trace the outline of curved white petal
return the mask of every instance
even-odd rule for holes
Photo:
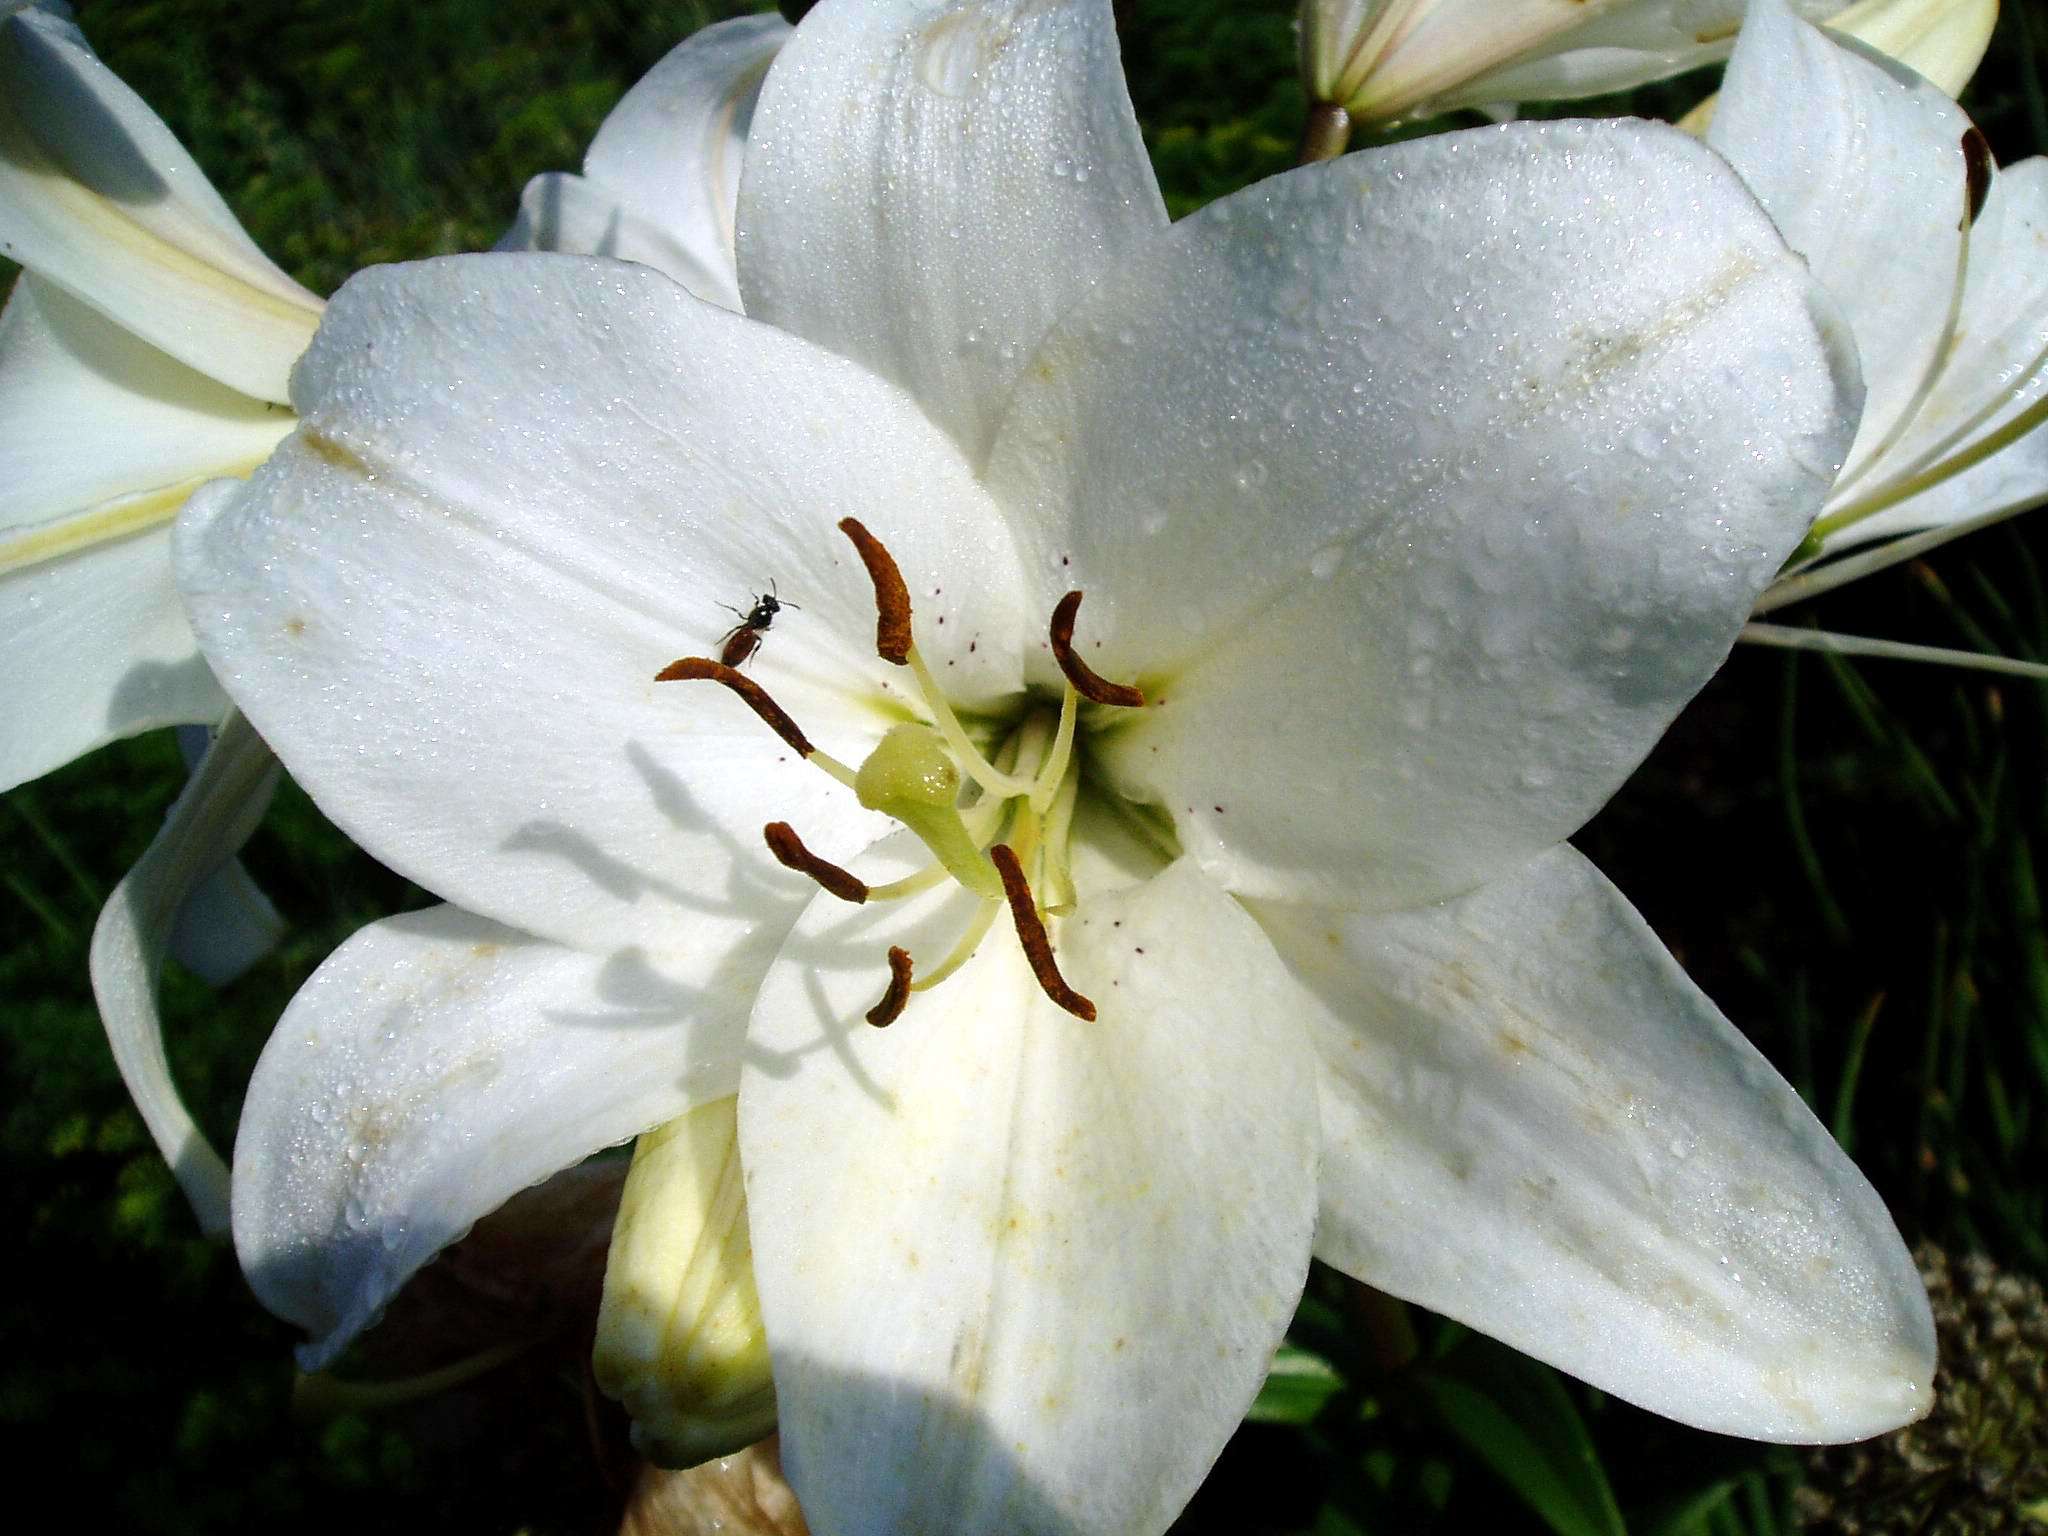
[[[1731,58],[1707,142],[1731,162],[1839,306],[1855,337],[1868,390],[1863,418],[1842,478],[1846,485],[1894,439],[1923,396],[1948,344],[1963,282],[1969,182],[1962,142],[1971,125],[1952,100],[1924,81],[1884,68],[1795,17],[1783,0],[1757,0]]]
[[[689,241],[627,205],[608,189],[584,177],[563,173],[545,173],[530,180],[522,194],[518,217],[496,247],[500,251],[531,251],[594,255],[639,263],[659,270],[698,297],[737,313],[741,309],[736,278],[729,255],[722,263],[707,263]]]
[[[1086,590],[1078,640],[1098,672],[1144,683],[1154,703],[1099,743],[1118,790],[1169,811],[1185,847],[1231,889],[1350,903],[1403,904],[1460,890],[1566,836],[1600,805],[1724,656],[1753,599],[1810,522],[1845,447],[1856,391],[1817,290],[1737,181],[1710,152],[1666,128],[1558,123],[1433,137],[1275,177],[1181,222],[1154,259],[1109,281],[1057,326],[1014,396],[987,479],[1018,520],[1038,607],[1069,586]]]
[[[968,964],[879,1031],[861,1020],[879,992],[884,946],[903,943],[924,960],[946,952],[964,899],[928,897],[907,910],[815,904],[770,972],[752,1023],[741,1093],[741,1142],[759,1289],[774,1360],[786,1469],[819,1536],[853,1533],[1148,1533],[1166,1528],[1249,1406],[1299,1296],[1313,1221],[1315,1062],[1297,1018],[1302,1001],[1247,916],[1184,862],[1147,883],[1087,902],[1053,934],[1062,970],[1101,1010],[1088,1024],[1045,1000],[1008,931],[994,930]]]
[[[198,482],[218,475],[247,475],[295,424],[290,410],[238,393],[179,363],[34,274],[23,274],[0,317],[0,563],[0,572],[158,523],[167,523]]]
[[[767,68],[792,31],[779,16],[741,17],[702,29],[675,48],[623,97],[601,126],[585,159],[584,176],[536,176],[522,197],[520,217],[499,248],[605,255],[655,265],[705,300],[737,312],[741,307],[734,253],[736,212],[740,173],[749,126]]]
[[[232,1230],[243,1269],[263,1304],[313,1335],[299,1353],[309,1371],[330,1363],[419,1267],[511,1196],[592,1153],[736,1089],[748,986],[711,987],[632,947],[593,956],[542,941],[444,906],[388,919],[361,930],[323,963],[286,1009],[252,1076],[235,1145]]]
[[[765,822],[792,821],[825,858],[847,858],[887,824],[794,754],[731,695],[710,683],[655,683],[654,674],[679,655],[715,653],[738,607],[772,584],[800,609],[779,619],[748,668],[827,752],[857,762],[900,712],[908,678],[875,658],[873,589],[836,520],[858,515],[895,551],[916,596],[922,647],[961,699],[1014,693],[1021,647],[1014,553],[992,505],[948,441],[889,386],[812,346],[695,300],[654,271],[592,259],[494,254],[374,270],[347,285],[297,377],[303,425],[246,487],[196,499],[181,523],[180,578],[208,653],[294,774],[355,839],[444,898],[565,942],[683,944],[711,955],[756,941],[804,884],[793,877],[754,882]]]
[[[1789,1087],[1689,981],[1622,896],[1578,854],[1561,846],[1512,876],[1441,908],[1372,919],[1261,904],[1256,913],[1277,947],[1324,1005],[1311,1014],[1325,1063],[1323,1196],[1317,1255],[1371,1284],[1445,1313],[1656,1413],[1714,1431],[1795,1443],[1863,1438],[1921,1416],[1930,1408],[1935,1339],[1925,1294],[1884,1204]]]
[[[1831,550],[1868,539],[1951,523],[2005,506],[2016,510],[2048,497],[2048,435],[2040,421],[2048,394],[2048,158],[2034,157],[1996,174],[1969,237],[1966,286],[1956,331],[1930,394],[1882,463],[1830,508],[1897,495],[1900,489],[1926,484],[1884,510],[1849,524],[1827,544]],[[2012,440],[1978,460],[1983,446],[2014,433]]]
[[[278,270],[249,239],[190,156],[143,101],[96,58],[73,23],[51,11],[31,7],[0,18],[0,254],[40,273],[183,363],[247,395],[282,402],[291,368],[319,322],[321,302]]]
[[[232,860],[193,890],[178,914],[169,938],[169,954],[211,986],[223,986],[238,978],[273,949],[285,930],[286,922],[240,862]]]
[[[231,859],[194,888],[178,912],[168,940],[169,954],[211,986],[224,986],[238,978],[273,949],[286,927],[284,920],[238,859]],[[175,732],[181,754],[191,775],[200,771],[219,732],[200,725],[182,725]]]
[[[89,957],[94,992],[116,1064],[141,1115],[208,1235],[225,1235],[229,1219],[228,1169],[180,1101],[165,1051],[156,990],[166,947],[187,899],[230,860],[258,825],[279,779],[279,764],[241,715],[232,712],[148,850],[113,891],[96,924]]]
[[[748,313],[837,351],[909,390],[978,463],[1003,400],[1046,328],[1103,274],[1134,259],[1167,220],[1123,81],[1109,0],[865,0],[814,11],[784,50],[763,90],[748,150],[739,214],[739,275]]]
[[[159,726],[218,721],[229,703],[200,655],[171,577],[170,528],[157,528],[0,574],[0,635],[6,636],[5,665],[0,667],[0,790],[27,782],[107,743]]]

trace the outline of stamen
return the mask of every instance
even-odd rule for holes
[[[1057,967],[1050,941],[1036,910],[1033,897],[1016,854],[1005,844],[997,843],[987,851],[998,872],[1020,941],[1037,981],[1047,996],[1063,1009],[1088,1022],[1098,1017],[1094,1003],[1067,985]]]
[[[950,878],[950,873],[943,864],[935,862],[922,870],[897,880],[868,888],[868,902],[873,903],[903,899],[933,888]]]
[[[972,957],[987,934],[997,914],[1006,905],[1000,897],[979,902],[977,911],[953,949],[938,966],[922,974],[912,985],[911,991],[924,991],[935,987],[948,978]]]
[[[847,870],[819,857],[808,850],[790,823],[774,822],[764,826],[764,839],[779,862],[791,870],[810,876],[827,892],[847,902],[861,904],[869,900],[870,888]]]
[[[1071,827],[1078,803],[1079,779],[1077,775],[1069,775],[1062,779],[1043,826],[1041,884],[1046,896],[1045,909],[1049,914],[1061,914],[1073,910],[1077,897],[1069,856]]]
[[[1061,710],[1051,751],[1039,771],[1029,798],[1031,811],[1043,815],[1066,779],[1078,714],[1078,692],[1070,683],[1063,691]]]
[[[920,691],[938,728],[963,770],[990,795],[1007,798],[1028,794],[1033,788],[1033,779],[1004,773],[988,762],[984,755],[974,746],[917,649],[913,646],[906,651],[906,657],[920,685]]]
[[[1967,229],[1975,223],[1982,210],[1990,191],[1994,162],[1988,142],[1980,130],[1971,125],[1962,136],[1961,147],[1966,169],[1966,208],[1963,227]]]
[[[906,664],[912,640],[910,598],[899,568],[884,546],[856,519],[849,516],[836,525],[854,544],[872,580],[878,613],[876,637],[877,654],[883,659],[898,665]]]
[[[1072,643],[1075,621],[1083,594],[1077,590],[1066,594],[1055,607],[1050,624],[1050,640],[1055,659],[1066,678],[1080,695],[1098,704],[1137,708],[1145,705],[1144,693],[1136,687],[1109,682],[1093,672],[1074,650]]]
[[[731,666],[704,657],[684,657],[673,662],[656,674],[655,680],[659,682],[678,680],[709,680],[719,683],[738,695],[764,723],[801,756],[827,771],[831,776],[851,787],[855,776],[853,771],[813,746],[793,721],[761,686]]]
[[[885,1027],[901,1015],[907,1003],[911,989],[912,958],[906,949],[891,946],[887,956],[892,977],[882,999],[865,1014],[867,1022],[878,1028]]]

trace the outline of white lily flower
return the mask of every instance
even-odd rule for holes
[[[1743,16],[1745,0],[1303,0],[1301,19],[1303,77],[1312,101],[1330,103],[1363,122],[1396,122],[1462,108],[1590,96],[1629,88],[1727,57]],[[1997,13],[1997,0],[1837,0],[1792,0],[1801,15],[1873,44],[1958,93],[1983,57]]]
[[[322,301],[287,278],[249,239],[196,164],[149,107],[95,57],[77,27],[54,9],[33,6],[0,18],[0,252],[26,268],[0,320],[0,620],[8,642],[0,693],[0,788],[30,780],[106,742],[169,723],[218,723],[229,706],[199,657],[169,577],[169,523],[189,493],[210,477],[247,474],[295,424],[286,403],[288,372],[318,326]]]
[[[2048,499],[2048,201],[2048,159],[2037,157],[1997,172],[1967,115],[1936,86],[1838,41],[1798,19],[1783,0],[1758,0],[1735,52],[1707,141],[1732,163],[1841,307],[1858,347],[1869,393],[1852,451],[1793,570],[1763,594],[1759,613],[1813,594]],[[1832,558],[1877,538],[1921,533],[1863,554]]]
[[[277,918],[230,857],[255,827],[277,778],[265,747],[238,719],[198,653],[169,572],[170,521],[199,484],[248,474],[295,425],[286,382],[324,307],[264,257],[165,123],[97,57],[61,7],[40,4],[0,16],[0,251],[26,268],[0,320],[0,608],[8,652],[0,677],[0,789],[31,779],[107,742],[168,723],[225,724],[222,748],[202,763],[147,858],[117,887],[94,934],[94,990],[125,1082],[207,1231],[227,1231],[227,1171],[179,1100],[165,1057],[155,983],[166,944],[223,979],[267,948]],[[699,32],[626,94],[600,131],[591,161],[613,173],[576,202],[582,218],[533,229],[525,213],[514,229],[520,244],[584,251],[622,225],[637,231],[631,254],[720,303],[735,291],[729,212],[752,92],[786,25],[752,18]],[[652,199],[628,172],[665,158],[682,168],[665,202]],[[707,146],[696,159],[677,153],[685,143]]]
[[[294,383],[303,427],[246,486],[209,490],[179,523],[179,577],[210,661],[303,783],[353,837],[453,905],[372,925],[329,959],[287,1011],[252,1080],[235,1152],[235,1240],[256,1291],[330,1360],[422,1263],[494,1205],[580,1156],[737,1091],[750,1239],[790,1476],[815,1531],[1161,1531],[1251,1403],[1315,1254],[1686,1423],[1789,1441],[1867,1436],[1925,1411],[1933,1341],[1924,1295],[1883,1205],[1789,1088],[1686,979],[1617,892],[1561,841],[1603,802],[1720,660],[1846,454],[1859,386],[1811,280],[1725,166],[1679,133],[1642,124],[1544,124],[1421,140],[1275,177],[1169,228],[1122,81],[1103,0],[825,0],[784,49],[761,94],[738,211],[742,319],[638,269],[555,258],[450,259],[363,274],[342,291]],[[774,622],[743,675],[709,660],[740,598],[771,585],[801,609]]]

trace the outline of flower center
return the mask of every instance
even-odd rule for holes
[[[1091,671],[1072,642],[1083,593],[1071,590],[1055,606],[1049,625],[1050,646],[1065,680],[1059,709],[1031,708],[988,756],[971,739],[914,643],[909,591],[892,555],[861,523],[849,517],[838,524],[860,553],[876,594],[878,656],[911,671],[931,721],[893,726],[856,770],[820,751],[761,686],[723,661],[687,656],[662,669],[655,680],[705,680],[724,685],[806,761],[853,790],[863,806],[892,816],[921,840],[934,858],[927,869],[877,887],[809,851],[792,825],[769,822],[763,835],[774,858],[842,900],[857,903],[901,899],[951,879],[978,898],[977,909],[949,954],[922,971],[905,948],[889,948],[887,989],[866,1020],[879,1028],[896,1020],[914,993],[935,987],[969,960],[1005,909],[1040,988],[1055,1004],[1086,1021],[1096,1017],[1094,1003],[1068,985],[1059,971],[1045,918],[1071,910],[1075,896],[1067,849],[1080,783],[1075,737],[1081,699],[1112,708],[1141,708],[1146,700],[1137,688],[1107,681]]]

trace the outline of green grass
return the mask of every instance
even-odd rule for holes
[[[2048,932],[2048,717],[2042,688],[1924,669],[1740,651],[1579,844],[1618,881],[1705,987],[1790,1076],[1882,1189],[1906,1229],[2048,1273]],[[37,1491],[94,1527],[171,1532],[353,1526],[369,1519],[462,1531],[582,1532],[602,1524],[617,1465],[591,1449],[574,1351],[547,1354],[427,1410],[298,1424],[288,1415],[290,1332],[246,1295],[229,1253],[200,1241],[113,1074],[85,983],[85,948],[100,901],[152,834],[182,775],[171,742],[159,735],[108,750],[5,798],[0,993],[10,1001],[0,1060],[0,1217],[10,1235],[11,1281],[0,1294],[0,1426]],[[527,175],[570,167],[621,91],[685,32],[728,7],[446,0],[239,4],[79,3],[96,46],[188,142],[266,250],[323,293],[360,265],[485,246],[501,232]],[[1676,1429],[1428,1317],[1380,1306],[1319,1271],[1295,1329],[1299,1353],[1185,1519],[1188,1531],[1764,1531],[1781,1528],[1796,1457]],[[1176,213],[1289,163],[1300,112],[1286,6],[1142,0],[1126,19],[1133,94]],[[281,951],[221,995],[175,972],[166,991],[175,1062],[203,1123],[224,1146],[264,1032],[304,975],[357,925],[424,899],[344,841],[288,786],[248,856],[293,926]],[[1831,628],[2048,656],[2041,536],[2022,522],[1822,601],[1812,615]],[[2041,36],[2010,3],[1996,50],[1969,101],[2005,161],[2048,143]],[[1606,106],[1682,107],[1697,80]]]

